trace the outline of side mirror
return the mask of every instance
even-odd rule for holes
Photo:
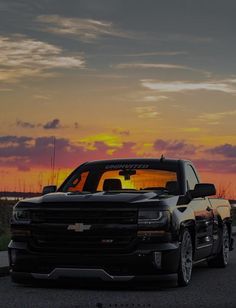
[[[51,186],[47,186],[43,187],[42,195],[47,195],[45,194],[56,192],[57,188],[57,186],[53,185],[49,185]]]
[[[192,190],[190,191],[190,195],[192,199],[195,198],[202,197],[211,196],[216,194],[216,190],[214,184],[204,183],[200,183],[202,184],[196,184],[194,190]]]

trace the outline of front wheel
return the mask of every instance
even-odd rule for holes
[[[191,279],[193,262],[193,252],[191,235],[187,229],[183,229],[185,230],[182,233],[182,237],[180,249],[180,259],[178,271],[177,276],[178,274],[178,285],[181,286],[187,286],[189,283]]]
[[[230,248],[229,233],[228,228],[226,224],[223,224],[222,231],[222,238],[220,251],[213,259],[209,259],[208,261],[208,265],[211,267],[222,267],[222,268],[226,267],[229,261],[229,246]]]

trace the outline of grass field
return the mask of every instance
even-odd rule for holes
[[[10,234],[8,233],[9,234],[4,234],[1,236],[0,237],[0,251],[3,251],[7,250],[7,247],[10,241]]]

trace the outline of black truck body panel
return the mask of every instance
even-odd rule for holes
[[[15,207],[15,211],[21,210],[27,213],[29,219],[21,221],[13,217],[11,225],[12,231],[12,239],[9,245],[9,255],[12,277],[30,277],[42,279],[54,279],[62,277],[89,277],[100,278],[104,280],[127,280],[147,275],[156,275],[162,273],[177,273],[179,265],[181,229],[187,228],[191,233],[194,251],[193,256],[195,262],[205,258],[210,258],[219,252],[221,241],[221,230],[223,223],[227,224],[231,237],[231,228],[230,205],[226,200],[201,197],[188,200],[189,187],[186,169],[187,165],[191,167],[196,174],[197,181],[199,181],[196,171],[190,161],[176,160],[142,159],[123,159],[121,160],[98,161],[84,164],[74,171],[56,192],[39,197],[20,201]],[[77,193],[64,191],[68,182],[78,171],[83,172],[89,168],[103,169],[122,168],[131,169],[160,168],[164,170],[172,170],[176,172],[179,185],[179,195],[174,195],[167,192],[154,191],[126,191],[122,192],[112,191],[105,191],[95,192],[92,184],[95,180],[96,174],[92,177],[86,187],[89,193]],[[163,223],[154,227],[141,227],[139,215],[143,212],[156,211],[163,216]]]

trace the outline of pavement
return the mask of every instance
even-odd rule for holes
[[[154,281],[144,280],[137,282],[105,282],[91,281],[87,282],[79,280],[66,280],[59,282],[45,282],[29,285],[21,285],[12,283],[9,276],[0,277],[0,308],[7,308],[72,308],[158,308],[175,308],[179,307],[184,308],[236,308],[236,249],[230,254],[230,264],[225,268],[209,268],[206,263],[200,263],[194,266],[192,278],[190,285],[185,288],[178,288],[176,282],[176,275],[158,276]]]
[[[4,276],[9,274],[9,267],[8,256],[8,252],[6,251],[0,251],[0,276]],[[236,226],[233,226],[233,234],[235,237],[236,233]]]

